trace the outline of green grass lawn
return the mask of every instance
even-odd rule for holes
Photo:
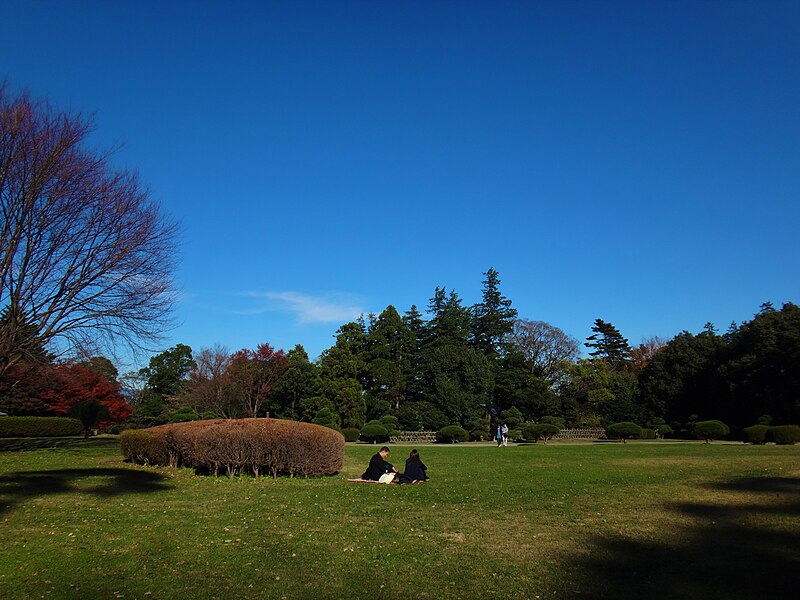
[[[314,479],[201,478],[189,471],[122,464],[116,439],[32,442],[0,441],[0,597],[5,598],[448,598],[771,598],[795,596],[800,576],[800,447],[688,443],[558,444],[499,447],[492,445],[418,446],[432,480],[426,484],[399,486],[347,483],[346,478],[360,476],[376,447],[348,444],[344,469],[339,476]],[[389,460],[402,467],[411,446],[395,446]]]

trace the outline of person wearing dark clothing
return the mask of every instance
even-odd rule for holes
[[[364,473],[361,478],[365,480],[379,481],[381,477],[388,473],[395,473],[396,471],[393,465],[387,462],[386,459],[390,451],[388,447],[383,446],[378,453],[371,458],[367,469]]]
[[[410,454],[409,458],[406,460],[404,476],[413,482],[416,481],[424,481],[428,480],[426,465],[422,462],[416,449],[413,449]]]

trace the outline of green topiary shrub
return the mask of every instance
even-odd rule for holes
[[[64,417],[6,416],[0,418],[0,437],[55,437],[80,435],[83,430],[82,423],[77,419]]]
[[[642,428],[640,436],[640,439],[656,439],[656,432],[654,429],[648,428]]]
[[[469,435],[467,431],[458,425],[450,425],[444,427],[436,433],[436,439],[438,443],[448,443],[465,442],[469,440]]]
[[[484,441],[489,439],[488,433],[483,429],[474,429],[469,432],[469,439],[472,441]]]
[[[323,407],[317,411],[316,415],[312,420],[313,424],[321,425],[338,431],[340,426],[340,420],[338,415],[328,407]]]
[[[713,440],[723,437],[729,434],[730,430],[728,426],[719,420],[708,420],[704,421],[695,422],[693,428],[693,433],[698,437],[708,443]]]
[[[174,412],[170,415],[169,422],[173,423],[191,421],[198,420],[199,416],[193,408],[186,406],[184,406],[179,408]]]
[[[767,435],[767,439],[779,445],[791,445],[800,442],[800,426],[796,425],[783,425],[770,427]]]
[[[346,442],[354,442],[358,441],[360,434],[360,430],[357,428],[344,428],[341,432]]]
[[[509,429],[508,436],[508,440],[515,441],[523,439],[522,429],[518,428]]]
[[[340,433],[323,426],[286,420],[256,418],[250,419],[195,421],[163,425],[144,430],[132,430],[124,432],[123,457],[134,462],[192,467],[199,473],[236,475],[250,473],[256,476],[265,475],[314,476],[335,474],[341,469],[344,459],[344,438]]]
[[[211,411],[207,411],[203,413],[198,417],[202,420],[212,420],[220,418],[213,412]]]
[[[658,438],[663,438],[674,433],[673,429],[667,423],[661,423],[656,428],[656,433]]]
[[[748,427],[742,429],[745,439],[745,441],[751,444],[764,444],[768,433],[770,429],[769,425],[758,424]]]
[[[560,428],[553,424],[547,423],[542,423],[538,424],[534,423],[526,423],[523,427],[523,434],[525,439],[534,442],[541,440],[545,443],[560,433]]]
[[[360,438],[364,441],[371,443],[384,443],[389,441],[389,431],[379,420],[374,420],[365,424],[360,433]]]
[[[609,439],[621,439],[625,444],[628,439],[636,439],[640,437],[642,428],[637,424],[630,422],[620,422],[609,425],[606,429],[606,434]]]
[[[391,415],[385,415],[380,418],[380,422],[388,431],[399,430],[398,419],[395,415]]]

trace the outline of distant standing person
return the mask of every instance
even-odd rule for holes
[[[429,479],[427,475],[427,466],[422,462],[416,449],[413,449],[410,454],[408,459],[406,461],[404,475],[413,482],[420,481],[425,481]]]
[[[503,446],[507,446],[508,442],[508,434],[509,430],[508,425],[504,423],[502,426],[501,430],[502,444]]]
[[[502,444],[502,439],[503,441],[502,434],[502,430],[500,425],[498,425],[496,433],[496,441],[499,448]]]

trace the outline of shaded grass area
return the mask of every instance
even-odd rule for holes
[[[344,472],[332,478],[304,479],[201,478],[186,470],[144,468],[122,463],[114,443],[0,452],[0,594],[12,598],[56,597],[241,598],[677,598],[764,598],[797,587],[800,562],[800,447],[684,444],[566,445],[419,447],[432,481],[412,487],[346,483],[345,478],[360,476],[376,447],[348,444]],[[411,447],[395,446],[389,461],[401,466]]]

